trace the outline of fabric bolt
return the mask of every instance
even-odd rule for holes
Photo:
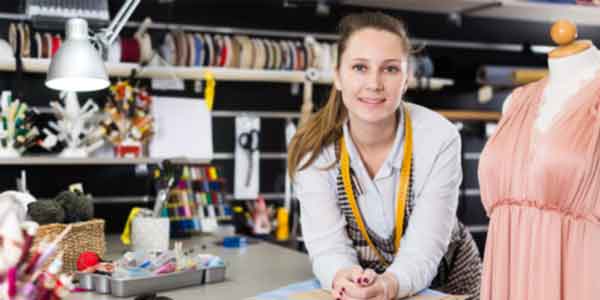
[[[204,48],[204,43],[201,35],[197,33],[196,33],[192,35],[194,40],[195,46],[195,51],[196,51],[195,55],[195,59],[193,65],[196,66],[202,66],[204,61],[204,57],[205,53]]]
[[[54,56],[60,47],[62,41],[60,36],[59,35],[55,35],[52,37],[51,50],[51,56]]]
[[[137,39],[133,38],[121,38],[121,62],[132,62],[136,63],[140,61],[140,46]]]
[[[193,66],[195,62],[196,58],[197,51],[196,50],[196,43],[193,34],[188,33],[186,36],[188,48],[188,59],[186,63],[186,66]]]
[[[38,58],[42,58],[42,37],[40,33],[38,32],[37,31],[34,35],[34,45],[32,48],[32,57]]]
[[[52,37],[50,33],[45,33],[43,34],[42,43],[42,57],[45,58],[49,58],[51,57],[52,45]]]
[[[542,132],[534,126],[548,81],[548,77],[517,89],[513,92],[510,105],[483,150],[478,171],[482,201],[490,220],[485,250],[481,300],[532,299],[557,300],[568,299],[589,300],[598,299],[600,288],[596,276],[600,266],[600,198],[600,73],[583,83],[583,87],[571,97],[559,115],[555,116],[548,130]]]

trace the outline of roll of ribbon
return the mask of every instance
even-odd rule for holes
[[[272,43],[269,39],[264,39],[267,51],[267,60],[266,69],[273,69],[275,61],[275,52]]]
[[[247,69],[249,67],[251,59],[250,55],[252,51],[251,46],[248,45],[249,40],[247,36],[243,36],[239,35],[234,37],[235,41],[238,43],[239,47],[239,68]]]
[[[217,34],[213,35],[212,36],[213,43],[212,45],[214,50],[213,65],[213,66],[217,67],[221,66],[221,60],[223,56],[221,51],[223,50],[223,45],[221,36]]]
[[[271,67],[271,69],[277,69],[277,66],[280,60],[280,57],[277,56],[280,55],[276,46],[276,44],[273,40],[269,40],[272,51],[273,57]]]
[[[304,70],[305,62],[305,54],[303,44],[299,42],[296,42],[296,48],[298,56],[298,70]]]
[[[281,47],[281,44],[277,41],[273,41],[273,45],[275,46],[277,55],[276,54],[277,60],[275,68],[275,69],[280,70],[282,69],[283,61],[283,55],[284,57],[283,51]]]
[[[224,63],[221,65],[224,67],[233,67],[234,62],[235,50],[230,36],[226,35],[223,39],[226,51],[225,53]]]
[[[172,33],[168,32],[164,37],[163,44],[160,48],[162,57],[171,65],[176,65],[176,59],[175,55],[176,51],[176,45],[175,40]]]
[[[136,38],[140,47],[140,62],[143,63],[148,63],[152,58],[154,51],[152,45],[152,41],[150,35],[147,33],[145,33],[140,35],[136,35]]]
[[[30,29],[28,25],[26,24],[22,24],[22,57],[31,57],[31,44]]]
[[[196,54],[195,52],[195,57],[194,66],[202,66],[204,61],[204,55],[205,53],[204,48],[204,44],[201,35],[197,33],[193,34],[193,35],[195,46]]]
[[[188,58],[188,51],[187,40],[184,32],[182,31],[178,31],[175,35],[175,39],[177,52],[176,57],[176,64],[179,66],[184,66],[187,64]]]
[[[232,42],[232,46],[234,50],[234,55],[232,63],[232,67],[236,68],[240,68],[241,67],[242,53],[242,43],[241,43],[239,38],[237,37],[232,37],[231,42]]]
[[[228,36],[222,36],[221,43],[222,47],[220,53],[221,53],[221,57],[220,66],[223,67],[229,67],[227,66],[231,64],[231,56],[232,52],[231,48],[231,44],[230,40]]]
[[[25,38],[25,34],[22,23],[19,23],[17,26],[17,45],[18,43],[17,49],[19,49],[20,50],[18,54],[20,57],[24,57],[24,47],[25,41],[24,43]]]
[[[281,61],[281,68],[282,70],[286,70],[287,69],[288,61],[288,50],[283,40],[280,40],[278,43],[281,50],[281,56],[282,54]]]
[[[305,50],[306,55],[305,60],[305,69],[310,68],[313,61],[313,56],[314,54],[312,50],[312,44],[310,43],[304,42],[302,44]]]
[[[294,53],[292,45],[291,46],[289,39],[288,41],[284,41],[284,43],[286,46],[286,47],[288,54],[288,65],[287,70],[293,70],[294,68]]]
[[[256,38],[252,38],[251,41],[253,45],[254,53],[254,60],[252,65],[252,69],[258,69],[259,67],[260,62],[261,58],[261,53],[260,44],[259,44],[257,39]]]
[[[287,46],[290,53],[290,70],[296,70],[297,63],[296,60],[296,54],[295,47],[292,41],[286,41]]]
[[[13,51],[13,53],[16,53],[17,49],[18,42],[18,38],[17,36],[18,34],[17,25],[13,23],[10,23],[9,27],[8,36],[9,43]]]
[[[45,33],[43,34],[42,43],[42,54],[43,58],[49,58],[51,57],[52,47],[52,37],[50,33]]]
[[[57,34],[52,37],[52,44],[51,56],[53,57],[56,53],[60,47],[60,46],[62,42],[61,37]]]
[[[137,39],[133,38],[121,38],[121,62],[132,62],[136,63],[140,61],[140,45]]]
[[[207,55],[206,56],[206,61],[205,66],[213,66],[214,58],[214,51],[213,40],[210,34],[206,33],[204,36],[204,40],[206,44]]]
[[[196,47],[196,43],[194,37],[194,35],[190,33],[189,32],[186,36],[188,48],[188,60],[186,64],[188,66],[194,66],[196,59],[196,53],[197,55]]]
[[[35,51],[32,51],[32,57],[38,58],[42,58],[42,37],[40,33],[38,32],[37,31],[34,35],[34,47],[32,47],[32,50],[35,49]]]

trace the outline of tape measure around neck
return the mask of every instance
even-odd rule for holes
[[[400,246],[400,242],[403,232],[403,227],[405,215],[405,209],[409,195],[409,182],[411,174],[412,150],[412,126],[408,110],[405,106],[404,108],[404,132],[405,138],[403,150],[403,159],[402,163],[399,183],[400,185],[397,196],[395,233],[394,246],[394,253],[397,252]],[[362,235],[365,239],[371,249],[385,266],[389,265],[381,253],[374,244],[367,231],[366,226],[359,211],[356,199],[352,187],[350,175],[350,162],[348,153],[346,149],[343,137],[339,139],[341,171],[344,188],[354,217]]]

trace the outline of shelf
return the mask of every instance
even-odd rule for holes
[[[600,7],[594,7],[579,5],[545,3],[535,2],[530,2],[522,0],[504,0],[500,1],[480,0],[447,0],[443,1],[435,0],[414,0],[406,1],[384,0],[372,0],[368,1],[356,0],[344,0],[340,1],[342,5],[350,5],[382,8],[444,14],[455,13],[463,11],[468,11],[465,15],[474,16],[507,19],[514,19],[526,21],[535,21],[552,23],[559,19],[568,19],[579,25],[588,25],[595,26],[600,25]],[[475,9],[480,6],[483,9]]]
[[[153,164],[162,162],[166,159],[160,158],[66,158],[47,156],[37,156],[31,157],[23,156],[25,157],[9,158],[0,158],[0,165],[123,165],[146,164]],[[177,158],[175,159],[168,159],[175,164],[206,164],[210,163],[210,159],[191,159]]]
[[[217,81],[237,81],[260,82],[291,83],[302,83],[306,81],[307,76],[307,72],[303,71],[263,70],[210,67],[179,67],[147,66],[137,72],[137,76],[144,78],[153,78],[172,79],[176,77],[180,79],[199,80],[203,80],[205,72],[210,71]],[[454,84],[453,79],[433,78],[424,78],[419,81],[413,79],[409,83],[409,87],[414,88],[418,86],[429,87],[432,89],[440,89]],[[22,58],[24,72],[35,73],[46,73],[50,63],[50,59]],[[110,76],[122,77],[126,77],[130,75],[132,70],[141,67],[137,64],[133,63],[106,63],[107,70]],[[0,71],[15,71],[15,58],[0,58]],[[320,84],[331,84],[333,80],[332,72],[321,72],[313,82]]]
[[[501,113],[493,111],[479,111],[457,110],[437,110],[435,111],[441,114],[448,119],[452,121],[482,121],[495,122],[500,121]]]

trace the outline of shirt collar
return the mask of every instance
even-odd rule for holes
[[[404,125],[404,112],[401,105],[398,113],[399,115],[394,143],[392,148],[382,167],[385,171],[381,174],[387,177],[386,173],[391,173],[391,168],[401,168],[403,156]],[[363,163],[359,156],[358,151],[353,141],[349,131],[348,123],[348,119],[344,122],[343,129],[343,133],[345,145],[348,152],[351,163],[359,163],[362,167]]]

